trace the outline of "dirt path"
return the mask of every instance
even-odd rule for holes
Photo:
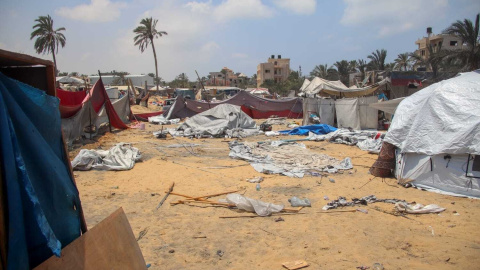
[[[89,171],[75,173],[88,226],[92,227],[118,208],[123,206],[136,237],[145,229],[147,233],[138,241],[146,261],[152,265],[150,269],[282,269],[281,262],[304,260],[312,265],[307,269],[354,269],[360,265],[371,266],[376,262],[382,263],[386,269],[479,269],[480,261],[480,200],[459,198],[398,186],[395,179],[372,179],[367,169],[376,160],[376,155],[369,154],[355,147],[324,142],[305,142],[308,148],[317,153],[324,153],[337,158],[351,157],[355,168],[353,174],[339,174],[329,176],[335,179],[335,184],[324,178],[307,176],[301,179],[275,175],[261,175],[244,161],[230,159],[228,145],[223,139],[197,139],[193,140],[182,138],[160,140],[152,137],[152,131],[158,130],[160,126],[148,125],[145,131],[133,129],[106,134],[96,142],[82,146],[89,149],[98,148],[107,149],[118,142],[129,142],[141,150],[144,159],[131,170],[119,172]],[[276,217],[221,219],[220,216],[246,215],[235,210],[217,207],[178,205],[172,207],[169,203],[178,200],[178,196],[170,196],[159,210],[154,210],[173,180],[176,192],[197,196],[245,188],[245,196],[269,202],[288,205],[288,199],[293,196],[310,198],[313,207],[303,209],[301,215],[282,215],[284,221],[274,222]],[[369,211],[367,215],[359,212],[328,214],[318,213],[326,203],[324,196],[334,199],[342,195],[349,199],[373,194],[380,198],[394,198],[426,204],[437,204],[448,209],[441,214],[411,215],[406,218],[390,215],[393,209],[391,204],[378,203],[360,207]],[[244,180],[255,176],[264,176],[260,191],[255,191],[255,185]],[[245,139],[245,141],[263,141],[267,139],[264,135]],[[174,144],[199,144],[192,147],[167,147]],[[69,152],[71,160],[81,148]]]

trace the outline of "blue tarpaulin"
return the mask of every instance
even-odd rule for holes
[[[31,269],[53,255],[59,256],[62,248],[80,236],[80,203],[78,191],[74,184],[67,165],[68,160],[64,153],[61,131],[61,121],[58,107],[59,103],[57,98],[48,96],[45,92],[9,78],[0,72],[0,141],[0,159],[4,162],[1,171],[6,191],[8,220],[7,228],[8,238],[7,269]]]
[[[327,134],[331,132],[333,132],[337,130],[337,128],[331,126],[326,124],[317,124],[313,125],[310,125],[302,126],[295,128],[291,130],[287,130],[279,131],[279,133],[291,135],[305,135],[305,136],[309,134],[309,132],[312,132],[316,134]]]

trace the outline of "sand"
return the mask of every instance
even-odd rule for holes
[[[353,269],[362,265],[371,267],[376,262],[382,263],[385,269],[480,269],[480,200],[454,197],[398,186],[395,179],[372,179],[367,169],[377,157],[355,147],[324,142],[304,142],[313,152],[324,153],[337,158],[351,157],[354,165],[354,173],[331,175],[335,183],[319,177],[290,178],[285,176],[260,174],[244,161],[229,159],[228,143],[223,139],[203,139],[169,138],[165,141],[152,137],[152,131],[159,130],[160,126],[146,124],[146,131],[132,129],[105,134],[95,142],[81,146],[88,149],[98,148],[107,149],[118,142],[129,142],[141,150],[144,159],[129,171],[113,172],[98,171],[74,172],[81,198],[88,227],[94,226],[118,208],[123,207],[135,236],[146,230],[145,236],[138,241],[146,262],[152,265],[150,269],[283,269],[282,262],[305,260],[311,265],[308,269]],[[175,182],[175,192],[196,196],[245,188],[245,196],[269,202],[288,205],[287,199],[293,196],[310,198],[313,207],[303,209],[301,215],[282,215],[284,221],[274,222],[277,217],[221,219],[220,216],[251,215],[240,211],[217,207],[179,205],[173,206],[169,204],[181,198],[172,194],[157,212],[156,207],[173,181]],[[440,214],[412,215],[405,217],[393,216],[393,205],[381,203],[371,204],[360,208],[368,210],[368,214],[357,212],[328,214],[318,213],[325,204],[324,195],[335,200],[339,195],[349,198],[366,196],[374,193],[378,198],[395,198],[425,204],[437,204],[448,209]],[[180,143],[192,143],[199,144],[192,153],[184,148],[166,148],[165,146]],[[256,191],[255,184],[244,181],[255,176],[264,176],[260,191]],[[245,139],[245,141],[263,141],[267,139],[264,135]],[[78,152],[79,147],[69,152],[72,160]],[[274,130],[284,129],[275,125]]]

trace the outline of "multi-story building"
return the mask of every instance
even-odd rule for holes
[[[209,86],[227,86],[238,87],[242,85],[243,84],[247,83],[247,79],[248,79],[246,75],[242,73],[235,73],[230,69],[226,67],[225,67],[221,70],[224,72],[209,72],[210,76],[210,77],[206,83]]]
[[[428,26],[427,31],[427,37],[419,38],[415,43],[418,47],[415,53],[425,59],[429,57],[430,52],[428,46],[431,45],[434,53],[439,51],[440,49],[445,50],[456,50],[463,49],[461,50],[467,49],[467,46],[463,44],[461,38],[453,35],[441,34],[436,34],[436,35],[432,33],[432,28]]]
[[[268,59],[266,63],[260,63],[257,67],[257,87],[259,87],[267,80],[272,80],[275,82],[282,82],[287,80],[290,73],[290,59],[286,58],[282,59],[280,54],[275,60],[275,55],[271,55],[271,58]]]

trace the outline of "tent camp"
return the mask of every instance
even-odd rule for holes
[[[86,134],[86,127],[94,126],[96,127],[88,132],[96,132],[102,123],[110,123],[113,127],[121,129],[126,129],[127,127],[124,122],[127,122],[131,113],[129,103],[128,95],[124,95],[122,98],[118,99],[112,103],[109,98],[101,79],[87,92],[72,92],[57,90],[59,92],[60,104],[59,108],[62,119],[62,129],[64,133],[66,142],[70,144],[81,136]]]
[[[259,97],[252,95],[245,91],[241,91],[231,98],[220,102],[214,103],[185,99],[181,96],[177,97],[175,102],[168,111],[166,111],[164,115],[167,119],[182,118],[190,117],[199,113],[203,112],[221,104],[230,104],[240,106],[242,110],[249,116],[255,119],[267,118],[273,115],[281,117],[296,118],[302,117],[302,98],[291,98],[279,100],[276,100]]]
[[[401,102],[396,110],[394,119],[384,140],[398,147],[396,175],[400,183],[410,182],[415,186],[426,189],[457,195],[476,197],[480,197],[480,74],[478,70],[473,72],[459,74],[458,76],[432,85],[406,98]]]

